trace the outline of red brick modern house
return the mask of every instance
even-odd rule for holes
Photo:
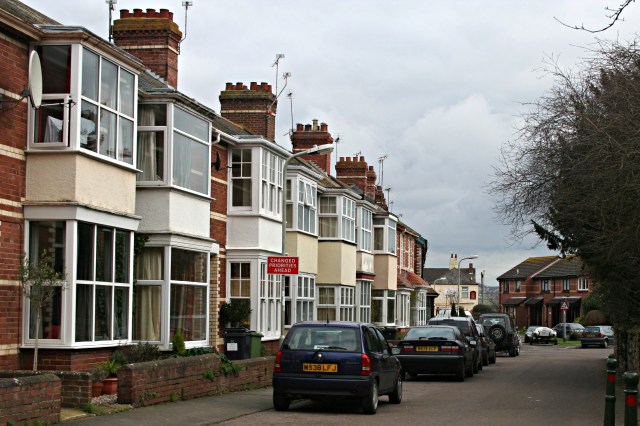
[[[584,314],[582,310],[582,301],[592,293],[591,284],[588,277],[583,270],[583,264],[577,256],[569,256],[562,258],[556,256],[530,257],[498,277],[499,287],[499,301],[502,311],[511,315],[519,327],[526,327],[530,325],[539,325],[552,327],[562,321],[562,311],[561,307],[564,302],[567,306],[566,317],[567,322],[571,322]]]

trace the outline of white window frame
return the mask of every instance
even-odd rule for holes
[[[356,284],[357,310],[357,315],[356,320],[359,322],[364,322],[366,323],[371,322],[371,299],[372,281],[364,280],[358,280]]]
[[[338,286],[324,286],[318,285],[316,288],[316,316],[318,321],[336,321],[338,318],[338,300],[339,294]]]
[[[414,307],[411,309],[414,310],[413,323],[412,325],[425,325],[428,319],[427,314],[427,291],[420,289],[415,291],[417,292],[416,297],[416,302]]]
[[[339,303],[339,315],[338,320],[343,321],[355,321],[356,316],[355,311],[356,300],[355,297],[355,287],[345,286],[340,286],[339,289],[340,296]]]
[[[162,140],[163,152],[161,160],[163,161],[162,179],[143,180],[143,173],[138,173],[136,177],[137,181],[137,185],[144,186],[152,186],[165,185],[168,181],[169,170],[168,169],[169,161],[168,161],[170,149],[169,144],[169,128],[171,119],[170,114],[170,109],[169,104],[160,102],[151,102],[147,103],[138,103],[138,110],[141,106],[162,105],[165,109],[165,113],[166,121],[165,125],[149,125],[141,124],[143,118],[139,112],[138,114],[137,139],[138,145],[137,149],[145,149],[140,146],[140,136],[141,134],[162,132]],[[136,156],[138,161],[137,166],[141,171],[144,167],[138,162],[143,161],[141,157],[144,157],[144,152],[142,156]],[[160,158],[157,156],[156,161]]]
[[[520,280],[516,280],[515,283],[515,292],[520,292],[521,290],[521,285],[522,281]]]
[[[467,286],[462,286],[461,289],[461,299],[469,299],[469,287]]]
[[[172,185],[188,191],[209,196],[210,190],[210,169],[211,145],[210,141],[211,129],[211,123],[207,120],[183,107],[173,104],[169,104],[173,107],[166,112],[171,113],[172,120],[170,121],[171,139],[170,145],[171,155],[171,169],[170,169]],[[188,158],[201,162],[200,169],[191,167],[188,180],[190,182],[193,175],[199,176],[198,178],[202,180],[203,190],[196,189],[176,182],[176,167],[184,165],[184,161],[179,161],[176,159],[178,142],[179,138],[189,143],[189,154]],[[178,128],[176,114],[182,114],[191,121],[185,124],[185,128]],[[197,126],[189,124],[198,123],[207,127],[201,135],[191,129],[198,130]],[[206,148],[206,153],[203,158],[199,158],[198,152],[191,151],[194,147],[197,149]]]
[[[370,209],[363,207],[358,208],[359,212],[359,220],[358,227],[359,231],[358,248],[359,250],[371,253],[373,250],[373,214]]]
[[[282,191],[283,159],[272,152],[263,149],[261,151],[262,155],[261,174],[261,195],[260,206],[263,213],[279,217],[282,203]]]
[[[320,239],[337,239],[340,231],[338,209],[339,201],[337,196],[320,196],[318,203],[318,221],[319,225],[318,234]]]
[[[371,307],[372,311],[372,322],[379,325],[388,326],[392,326],[396,324],[396,295],[397,291],[393,290],[372,290],[372,303]],[[379,311],[381,321],[377,321],[374,317],[374,313],[375,309],[374,304],[378,303],[380,304]]]
[[[565,292],[569,292],[570,290],[570,279],[568,278],[563,278],[562,281],[562,291]]]
[[[396,248],[397,228],[397,222],[389,217],[381,217],[375,218],[375,216],[373,225],[374,231],[374,253],[396,254],[397,246]],[[382,240],[380,245],[375,243],[379,241],[376,237],[376,230]]]
[[[410,300],[410,293],[407,291],[397,291],[396,296],[396,325],[400,327],[408,327],[410,324],[410,315],[411,311]]]
[[[267,262],[259,261],[260,275],[260,279],[258,293],[258,305],[256,330],[263,335],[265,339],[274,338],[280,336],[280,327],[282,311],[281,298],[282,290],[281,283],[282,275],[278,274],[267,274]]]
[[[315,320],[315,292],[316,294],[315,276],[301,274],[296,277],[296,285],[294,291],[294,312],[292,312],[292,318],[295,317],[295,322],[306,321],[311,321]]]
[[[308,233],[313,235],[317,235],[316,223],[317,221],[317,211],[316,207],[317,201],[317,187],[314,183],[299,178],[297,181],[295,209],[292,211],[295,211],[295,227],[298,231]]]
[[[587,277],[579,277],[578,280],[578,291],[588,291],[589,289],[589,282]]]
[[[232,148],[230,154],[229,162],[231,169],[229,187],[229,209],[232,211],[250,211],[253,207],[254,197],[253,190],[254,186],[252,181],[253,171],[252,161],[254,154],[252,148]],[[241,204],[236,204],[234,187],[236,182],[242,183],[242,200],[237,200]],[[234,160],[235,155],[239,155],[238,159]],[[244,197],[249,197],[246,201]]]
[[[340,197],[342,206],[341,225],[341,231],[340,233],[342,240],[355,243],[356,239],[355,222],[356,224],[356,205],[355,201],[347,197]]]
[[[550,292],[550,280],[548,279],[542,279],[541,282],[541,292]]]

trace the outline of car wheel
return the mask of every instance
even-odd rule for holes
[[[511,357],[515,357],[516,355],[516,349],[515,347],[511,347],[509,350],[509,356]]]
[[[363,398],[363,410],[365,414],[375,414],[377,410],[379,397],[378,390],[378,386],[376,381],[374,381],[371,387],[370,393]]]
[[[608,346],[608,341],[605,339],[603,342],[602,346],[603,348],[607,348]]]
[[[473,363],[473,372],[474,374],[478,374],[480,369],[479,366],[480,364],[481,366],[481,362],[478,361],[478,358],[474,358]]]
[[[289,408],[290,404],[290,400],[286,397],[283,395],[274,392],[273,395],[273,405],[276,411],[287,411]]]
[[[390,394],[389,395],[389,402],[392,404],[400,404],[402,400],[403,390],[403,381],[401,376],[399,374],[394,391]]]
[[[483,355],[482,360],[482,365],[485,366],[489,365],[489,356],[488,351]]]
[[[520,347],[519,345],[516,349],[516,356],[519,356],[520,354]]]
[[[466,371],[466,376],[469,377],[473,377],[474,373],[473,370],[473,360],[472,363],[470,365],[466,366],[465,365]]]
[[[495,364],[497,360],[497,355],[495,351],[494,350],[492,357],[490,359],[490,363]]]
[[[581,346],[583,349],[588,347],[587,346],[586,344],[582,344]]]
[[[464,360],[461,363],[458,373],[456,375],[456,380],[460,382],[464,382],[465,381],[466,373],[465,369]]]

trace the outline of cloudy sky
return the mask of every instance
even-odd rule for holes
[[[280,98],[276,137],[278,144],[290,147],[287,132],[292,123],[310,123],[313,118],[328,124],[330,133],[341,139],[334,156],[363,155],[381,177],[379,158],[385,156],[382,182],[394,212],[402,215],[401,220],[430,240],[426,266],[447,267],[451,252],[460,258],[476,254],[475,268],[485,271],[485,284],[497,285],[496,277],[530,256],[552,254],[534,240],[512,241],[509,228],[501,225],[492,208],[494,204],[486,189],[503,143],[512,139],[521,113],[550,87],[553,81],[541,71],[545,58],[556,57],[563,68],[574,69],[596,38],[630,40],[640,24],[640,4],[632,4],[615,27],[597,35],[568,28],[557,21],[597,29],[609,24],[605,7],[616,8],[623,0],[538,0],[534,1],[478,0],[194,0],[187,14],[187,35],[181,46],[178,90],[219,111],[218,95],[227,82],[268,82],[275,86],[276,68],[272,66],[277,54],[285,54],[279,65],[278,90],[283,88],[282,73],[291,72],[288,84]],[[108,7],[104,0],[23,0],[27,4],[66,25],[81,25],[106,39],[108,35]],[[185,15],[181,0],[118,0],[113,18],[118,18],[120,9],[166,8],[174,12],[174,19],[184,31]]]

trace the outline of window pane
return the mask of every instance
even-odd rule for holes
[[[98,87],[99,65],[99,56],[85,49],[83,51],[82,76],[82,96],[84,96],[95,101],[98,101]]]
[[[181,109],[176,107],[174,110],[174,127],[199,139],[204,141],[209,142],[209,123],[202,119]]]
[[[174,139],[173,148],[174,152],[173,167],[173,184],[202,193],[207,193],[209,174],[208,159],[209,155],[208,146],[186,137],[174,131]]]
[[[134,290],[134,296],[135,302],[133,316],[133,339],[141,341],[159,341],[161,336],[161,302],[162,288],[158,286],[135,285]]]
[[[95,289],[96,304],[95,319],[95,341],[108,340],[112,340],[112,335],[110,319],[111,319],[112,299],[112,287],[106,286],[96,286]]]
[[[176,330],[180,329],[185,341],[204,340],[206,337],[206,287],[202,286],[177,285],[173,284],[171,286],[170,323],[170,334],[173,336]]]
[[[138,280],[163,280],[164,276],[164,247],[144,247],[136,258],[136,275]]]
[[[141,131],[138,134],[137,166],[142,172],[137,174],[137,181],[164,181],[164,131],[159,131],[153,132]]]
[[[115,299],[114,322],[114,339],[127,339],[128,337],[129,294],[129,288],[115,287]]]
[[[77,254],[78,258],[76,267],[78,280],[93,280],[94,250],[94,226],[86,223],[78,223],[78,249]]]
[[[130,233],[127,231],[122,231],[116,230],[116,248],[115,263],[116,277],[115,282],[120,283],[129,283],[130,281],[129,275],[130,265]]]
[[[80,143],[81,147],[92,151],[97,152],[97,139],[98,117],[98,107],[86,101],[82,101],[80,131]]]
[[[76,314],[75,319],[76,323],[75,332],[75,342],[90,341],[92,337],[91,331],[92,327],[93,307],[93,286],[89,285],[84,285],[78,284],[76,287]]]
[[[250,179],[233,179],[232,194],[232,206],[243,206],[250,207],[252,204],[252,187]]]
[[[100,143],[99,150],[100,154],[113,158],[116,158],[116,115],[106,110],[102,109],[100,111],[100,130],[99,139]]]
[[[119,111],[124,114],[133,117],[134,113],[134,96],[135,92],[134,89],[135,79],[133,74],[122,69],[121,68],[120,75],[120,106]]]
[[[100,103],[112,109],[116,109],[117,101],[117,90],[118,86],[117,82],[118,68],[115,64],[103,59],[102,61],[101,74],[100,99]]]
[[[57,339],[61,338],[60,334],[61,318],[62,290],[59,286],[52,289],[52,297],[43,304],[40,315],[40,326],[38,332],[38,338],[43,339]],[[29,316],[29,338],[34,339],[36,338],[36,310],[30,305]]]
[[[57,46],[48,45],[44,46],[39,46],[37,49],[41,61],[42,75],[47,77],[43,79],[43,94],[57,94],[70,93],[70,78],[71,56],[71,45],[65,45]]]
[[[35,129],[34,142],[61,142],[66,141],[64,130],[64,99],[58,99],[49,101],[52,103],[61,103],[58,105],[42,105],[39,109],[35,111]]]
[[[121,117],[119,120],[120,122],[120,127],[119,131],[120,139],[120,143],[118,147],[118,160],[125,162],[129,164],[133,164],[133,121],[131,121]]]
[[[166,104],[139,104],[138,111],[138,126],[166,126]]]
[[[46,252],[53,257],[54,267],[57,272],[64,273],[65,256],[65,240],[66,236],[65,227],[65,222],[61,221],[36,221],[30,222],[29,233],[29,261],[36,264],[39,260],[41,255]]]
[[[171,254],[171,280],[197,282],[206,283],[206,263],[207,255],[204,253],[173,248]]]
[[[99,227],[97,229],[96,265],[96,280],[104,282],[112,282],[113,260],[113,230],[109,228]]]

